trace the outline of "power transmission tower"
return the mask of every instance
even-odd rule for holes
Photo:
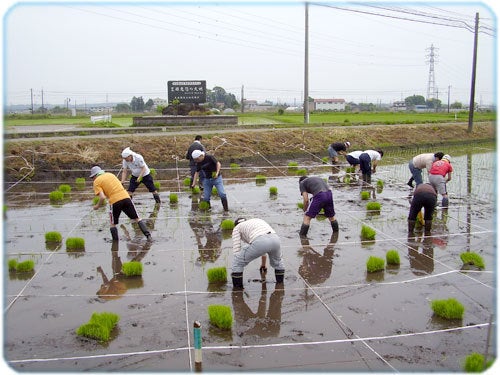
[[[431,44],[431,47],[425,50],[430,51],[430,53],[426,56],[427,60],[426,62],[429,63],[429,73],[427,91],[427,100],[435,99],[437,90],[435,83],[434,64],[435,63],[437,58],[437,54],[434,52],[438,50]]]

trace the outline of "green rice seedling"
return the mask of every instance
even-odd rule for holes
[[[170,193],[169,196],[169,200],[170,204],[174,204],[178,203],[178,195],[175,193]]]
[[[370,192],[368,191],[361,191],[360,196],[361,194],[361,199],[364,200],[368,200],[370,197]]]
[[[465,372],[482,372],[489,368],[492,364],[494,360],[490,360],[485,364],[484,356],[482,354],[475,352],[473,352],[466,357],[463,368]]]
[[[221,229],[224,230],[232,230],[234,227],[234,221],[230,219],[224,219],[221,223]]]
[[[323,163],[324,164],[328,164],[330,160],[328,156],[327,158],[326,156],[321,159]]]
[[[354,173],[355,171],[355,167],[347,167],[346,169],[346,173]]]
[[[155,179],[157,175],[157,172],[155,168],[150,168],[150,174],[153,179]]]
[[[376,272],[383,270],[385,266],[385,262],[383,258],[372,256],[370,256],[366,262],[367,272],[371,273]]]
[[[231,329],[233,320],[231,308],[229,306],[221,305],[209,305],[208,308],[209,319],[212,324],[219,328],[224,329]]]
[[[161,186],[161,183],[157,181],[156,182],[155,180],[154,185],[157,191],[159,191]]]
[[[298,202],[297,205],[298,208],[303,210],[303,206],[304,208],[303,202]]]
[[[79,327],[76,331],[77,335],[98,340],[104,342],[108,341],[110,336],[110,332],[103,326],[99,324],[93,323],[85,323]]]
[[[464,265],[473,265],[479,268],[484,269],[485,267],[483,259],[480,255],[474,252],[464,252],[460,254],[460,257]]]
[[[97,202],[99,201],[99,196],[95,196],[92,200],[92,204],[94,205],[98,203]]]
[[[94,312],[91,317],[89,321],[89,323],[93,323],[98,324],[103,326],[110,331],[114,328],[119,321],[120,319],[119,315],[114,313],[108,312],[102,312],[100,313]]]
[[[233,171],[240,170],[240,165],[236,163],[230,163],[230,170]]]
[[[376,235],[376,231],[372,228],[366,225],[362,225],[361,234],[361,238],[364,240],[374,240]]]
[[[465,309],[463,305],[460,302],[453,298],[450,298],[446,300],[435,300],[431,301],[431,307],[435,314],[441,317],[448,319],[462,319]]]
[[[346,175],[345,177],[344,175],[344,180],[343,178],[344,183],[349,184],[351,183],[351,179],[350,177]]]
[[[399,254],[397,250],[389,250],[386,254],[386,261],[388,265],[399,265],[400,263],[400,259]]]
[[[266,183],[266,179],[267,179],[265,175],[257,174],[255,178],[256,184],[264,184]]]
[[[66,246],[67,250],[77,250],[84,249],[85,245],[85,242],[83,238],[75,237],[70,237],[66,239]]]
[[[227,282],[227,271],[225,267],[215,267],[207,270],[207,274],[208,282],[211,283],[223,283]]]
[[[71,186],[67,184],[62,184],[58,186],[58,191],[62,192],[63,194],[67,194],[71,192]]]
[[[17,263],[16,270],[16,272],[28,272],[33,271],[35,265],[34,261],[30,259],[31,260],[26,260],[22,262]]]
[[[380,211],[381,207],[381,204],[378,202],[368,202],[366,205],[366,209],[369,211]]]
[[[277,195],[278,193],[278,188],[275,186],[271,186],[269,189],[270,196],[271,195]]]
[[[298,164],[299,163],[295,162],[292,161],[288,163],[288,170],[291,171],[297,171],[298,169]]]
[[[78,190],[81,190],[85,188],[86,179],[84,177],[80,177],[75,179],[75,184]]]
[[[382,188],[384,187],[384,183],[383,180],[377,180],[376,186],[378,187],[376,188]]]
[[[210,209],[210,203],[206,201],[200,201],[199,205],[199,209],[203,211],[206,211]]]
[[[305,168],[301,168],[303,169],[299,169],[296,171],[297,175],[302,176],[308,175],[307,174],[307,169]]]
[[[122,270],[121,268],[122,273],[126,275],[127,276],[140,276],[142,275],[143,267],[142,263],[137,261],[129,261],[131,262],[126,262],[122,263]]]
[[[62,201],[64,197],[64,193],[60,191],[56,190],[49,193],[49,200],[52,202],[58,202]]]
[[[183,185],[187,187],[189,187],[191,183],[191,179],[188,177],[183,180]]]
[[[16,259],[9,259],[8,262],[8,267],[9,271],[16,271],[18,262]]]
[[[200,190],[201,191],[199,186],[194,186],[196,187],[192,188],[192,194],[200,194]]]
[[[45,233],[45,242],[59,243],[62,242],[62,237],[61,233],[54,231],[50,231]]]
[[[218,194],[217,190],[215,186],[212,187],[211,195],[213,196],[217,196]]]

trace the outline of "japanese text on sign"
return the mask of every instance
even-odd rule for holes
[[[168,81],[167,85],[168,95],[168,100],[170,104],[174,100],[178,100],[182,103],[202,103],[206,102],[206,81]]]

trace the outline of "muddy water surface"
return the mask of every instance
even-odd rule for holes
[[[72,180],[7,186],[4,259],[35,260],[35,271],[29,274],[4,272],[4,361],[17,371],[190,371],[194,370],[193,321],[202,322],[203,371],[312,371],[461,371],[465,357],[474,351],[496,356],[496,338],[494,328],[488,341],[489,321],[496,316],[495,226],[494,145],[479,145],[466,154],[453,153],[454,178],[448,185],[451,199],[448,211],[437,207],[431,236],[418,235],[408,240],[406,223],[411,189],[405,184],[409,177],[407,162],[414,154],[433,150],[414,150],[386,155],[373,179],[369,198],[382,204],[380,213],[366,212],[366,201],[360,199],[361,187],[354,176],[349,184],[344,183],[345,170],[334,171],[306,152],[295,159],[312,174],[324,177],[332,186],[340,232],[334,237],[327,219],[313,220],[307,239],[300,239],[298,234],[303,214],[296,204],[301,201],[296,174],[282,161],[263,160],[260,165],[242,165],[238,170],[226,168],[223,173],[231,211],[225,214],[218,198],[212,197],[212,209],[209,213],[198,210],[198,198],[181,186],[188,169],[159,170],[163,203],[157,206],[148,191],[140,190],[134,200],[141,216],[146,218],[154,239],[148,244],[139,229],[122,216],[119,243],[111,243],[106,208],[91,210],[91,183],[79,190]],[[244,269],[244,292],[233,292],[231,281],[221,285],[209,285],[205,272],[212,267],[226,267],[230,273],[232,254],[230,233],[220,230],[221,221],[240,216],[263,218],[273,226],[281,238],[286,270],[284,288],[276,288],[273,269],[269,265],[265,282],[261,282],[258,259]],[[119,313],[120,320],[109,342],[101,343],[77,336],[75,330],[95,312]],[[466,307],[462,320],[445,320],[432,315],[431,300],[455,298]],[[215,304],[230,306],[234,321],[231,331],[223,331],[209,324],[207,306]],[[385,258],[387,250],[397,250],[402,263],[373,274],[366,273],[366,261],[370,255]],[[478,252],[485,261],[485,270],[462,270],[461,252]],[[59,205],[49,204],[48,193],[64,182],[74,186],[69,198]],[[134,260],[143,262],[143,277],[127,278],[120,274],[121,263]],[[84,251],[67,251],[64,241],[70,237],[84,237]],[[47,231],[59,231],[64,243],[54,247],[44,242]],[[368,225],[377,231],[375,241],[361,241],[361,225]],[[180,201],[173,206],[167,201],[171,191],[177,193]],[[256,173],[268,176],[265,184],[256,184]],[[278,196],[269,195],[269,186],[278,187]],[[378,179],[384,187],[376,189]]]

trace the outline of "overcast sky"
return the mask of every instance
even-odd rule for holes
[[[41,106],[42,96],[45,104],[64,105],[66,98],[77,104],[101,102],[130,102],[133,96],[148,98],[167,98],[167,82],[171,80],[205,80],[209,89],[220,86],[240,99],[243,90],[245,98],[298,105],[304,100],[305,6],[303,2],[147,2],[35,2],[25,4],[12,2],[3,8],[3,85],[4,105],[30,103],[32,90],[36,108]],[[316,98],[334,98],[357,102],[390,103],[415,94],[427,97],[429,87],[436,89],[431,94],[443,101],[469,103],[473,56],[475,15],[479,12],[479,31],[475,101],[485,105],[496,103],[496,13],[490,2],[438,2],[346,3],[328,1],[320,3],[309,2],[309,96]],[[431,47],[434,47],[434,69],[432,75]]]

